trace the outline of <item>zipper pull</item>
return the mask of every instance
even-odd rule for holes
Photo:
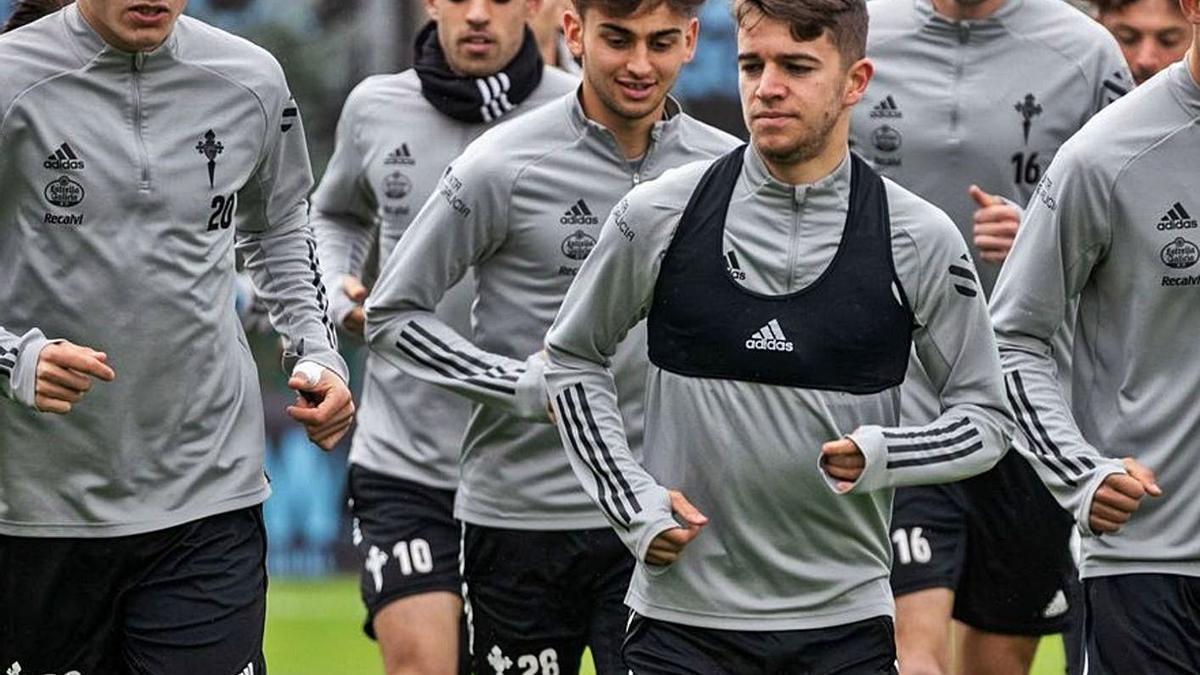
[[[131,64],[133,72],[142,72],[146,58],[145,52],[139,51],[133,54]]]

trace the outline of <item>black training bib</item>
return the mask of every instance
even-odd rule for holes
[[[745,381],[802,388],[868,394],[890,389],[904,381],[910,351],[914,317],[896,276],[892,254],[889,212],[883,180],[853,152],[849,211],[838,250],[826,270],[812,284],[795,293],[773,296],[756,293],[737,285],[725,268],[723,233],[732,193],[743,164],[744,146],[718,159],[702,177],[685,209],[661,267],[648,317],[649,358],[656,366],[679,375]]]

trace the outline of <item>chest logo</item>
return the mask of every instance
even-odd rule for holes
[[[1163,263],[1172,269],[1185,269],[1194,266],[1200,258],[1200,247],[1181,237],[1177,237],[1174,241],[1170,242],[1161,250],[1160,257]]]
[[[745,341],[745,348],[749,350],[764,351],[794,352],[794,344],[787,339],[780,325],[776,319],[772,319]]]
[[[64,208],[68,208],[76,206],[84,200],[85,192],[83,186],[68,176],[64,175],[45,186],[44,195],[47,201],[56,206]]]
[[[579,199],[575,204],[568,208],[560,219],[560,223],[566,225],[599,225],[599,218],[593,214],[586,203],[583,199]]]
[[[890,125],[884,125],[873,131],[872,140],[875,148],[882,152],[894,152],[900,149],[902,145],[902,137],[899,131]]]
[[[1188,212],[1180,202],[1175,202],[1165,215],[1161,217],[1157,225],[1158,231],[1166,231],[1184,229],[1192,229],[1197,228],[1199,224]]]
[[[1016,111],[1022,118],[1022,127],[1025,145],[1027,145],[1034,118],[1043,113],[1043,106],[1038,102],[1035,95],[1031,93],[1027,93],[1023,100],[1016,103],[1014,107]]]
[[[563,241],[561,245],[561,251],[567,257],[573,260],[581,261],[586,259],[590,254],[596,243],[596,239],[581,230],[577,230]]]
[[[397,171],[384,178],[384,194],[388,199],[397,200],[403,199],[411,193],[412,187],[411,180],[401,172]]]
[[[869,117],[873,119],[903,119],[903,114],[894,99],[892,95],[889,94],[870,110]]]
[[[217,141],[215,132],[210,129],[204,135],[203,140],[197,143],[196,148],[197,152],[207,158],[207,164],[208,176],[210,180],[210,188],[215,186],[215,176],[216,158],[223,152],[224,148],[223,144]]]
[[[64,171],[73,170],[83,170],[85,167],[84,161],[75,153],[69,143],[64,142],[52,153],[48,156],[44,163],[44,168],[52,170]]]
[[[416,161],[409,149],[407,143],[402,143],[384,158],[384,166],[407,165],[414,165]]]

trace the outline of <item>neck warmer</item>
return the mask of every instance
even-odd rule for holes
[[[424,97],[439,111],[454,119],[469,123],[490,123],[506,114],[527,98],[540,83],[544,65],[532,31],[526,26],[522,46],[514,58],[497,73],[481,78],[459,75],[450,68],[438,39],[436,22],[430,22],[420,32],[415,41],[415,70],[420,80]]]

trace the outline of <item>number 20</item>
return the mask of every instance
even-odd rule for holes
[[[207,231],[213,231],[219,229],[227,229],[232,225],[237,205],[237,193],[233,193],[227,197],[220,195],[214,196],[211,203],[212,213],[208,221]]]

